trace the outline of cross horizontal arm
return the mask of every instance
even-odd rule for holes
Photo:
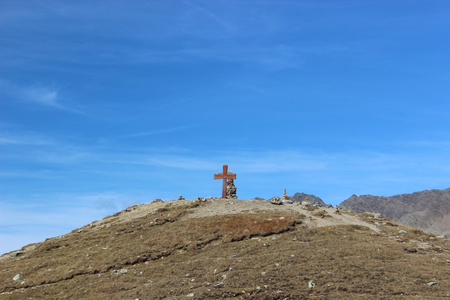
[[[236,174],[230,172],[224,175],[223,173],[215,173],[214,175],[214,179],[236,179]]]

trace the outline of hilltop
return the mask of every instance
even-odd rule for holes
[[[40,243],[28,245],[19,250],[0,256],[0,299],[205,299],[227,297],[246,299],[254,298],[269,299],[322,299],[326,298],[343,299],[362,297],[370,299],[416,297],[433,299],[450,296],[450,246],[447,238],[400,225],[378,214],[363,214],[331,207],[306,206],[299,203],[275,205],[265,200],[209,199],[166,201],[136,205],[59,237],[48,239]]]
[[[377,212],[395,221],[408,226],[419,228],[428,232],[432,232],[446,235],[450,233],[450,189],[440,190],[437,189],[420,191],[410,194],[404,194],[387,197],[367,195],[358,196],[354,195],[340,204],[341,207],[358,212]]]

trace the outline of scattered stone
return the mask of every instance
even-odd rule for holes
[[[404,230],[399,230],[398,232],[399,234],[403,234],[408,233]]]
[[[432,286],[437,284],[437,282],[433,281],[429,282],[426,284],[431,287]]]
[[[219,282],[213,286],[217,288],[220,287],[221,287],[225,284],[222,282]]]
[[[13,277],[13,281],[17,281],[21,279],[21,274],[18,274]]]
[[[16,251],[10,254],[11,257],[16,257],[24,253],[20,251]]]
[[[118,272],[121,274],[125,274],[129,271],[126,269],[122,269]]]
[[[225,274],[223,275],[222,276],[223,280],[227,279],[227,275]]]
[[[193,297],[196,295],[194,293],[190,293],[185,296],[187,297]]]
[[[136,209],[137,207],[137,205],[132,205],[134,206],[131,206],[125,209],[124,211],[126,212],[130,212]]]
[[[370,219],[377,220],[383,219],[384,217],[382,214],[378,213],[369,213],[372,214],[372,218],[371,216]]]
[[[417,252],[417,249],[413,247],[409,246],[408,246],[404,248],[405,251],[410,253],[414,253]]]
[[[394,227],[398,227],[398,225],[392,222],[386,222],[382,224],[387,225]]]
[[[273,204],[278,205],[282,205],[283,203],[280,199],[279,197],[274,197],[270,199],[270,203]]]
[[[304,202],[303,200],[302,203],[301,201],[302,205],[306,206],[310,206],[311,204],[311,203],[307,197]]]

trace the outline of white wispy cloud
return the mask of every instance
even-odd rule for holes
[[[194,125],[189,125],[187,126],[183,126],[167,128],[160,129],[136,133],[125,136],[126,137],[132,138],[133,137],[138,137],[156,135],[163,134],[167,133],[180,131],[189,129],[195,127]]]
[[[83,112],[77,109],[68,106],[63,104],[58,89],[47,86],[37,84],[35,85],[26,86],[15,84],[3,79],[0,79],[0,91],[4,94],[15,99],[44,106],[49,107],[56,109],[79,114],[83,114]]]
[[[24,88],[21,93],[23,96],[23,98],[36,103],[52,107],[62,109],[66,109],[61,104],[57,102],[58,96],[58,91],[50,89],[46,87],[38,86],[31,86],[33,87]]]
[[[48,145],[54,143],[49,138],[41,136],[42,135],[32,134],[23,133],[19,134],[14,134],[4,131],[3,130],[0,134],[0,145],[34,145],[39,146]]]

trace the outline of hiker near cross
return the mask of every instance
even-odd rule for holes
[[[228,165],[224,164],[226,165],[223,165],[223,173],[215,173],[214,175],[214,179],[223,179],[222,196],[222,198],[227,198],[227,179],[236,179],[236,174],[232,173],[233,172],[228,172]]]

